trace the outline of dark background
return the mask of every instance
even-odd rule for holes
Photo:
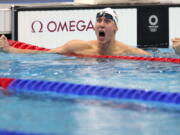
[[[148,7],[147,6],[145,7],[139,7],[137,10],[137,31],[138,29],[137,35],[138,47],[144,48],[151,47],[167,48],[169,45],[169,20],[168,7],[157,6],[153,7],[152,6]],[[149,30],[149,26],[151,26],[149,23],[149,17],[152,15],[156,15],[158,18],[158,23],[157,25],[158,27],[156,32],[152,32]]]

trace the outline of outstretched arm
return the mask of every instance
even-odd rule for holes
[[[46,51],[33,50],[27,49],[21,49],[15,48],[9,45],[9,43],[7,39],[3,34],[0,38],[0,51],[2,51],[12,53],[56,53],[60,54],[77,53],[88,53],[88,50],[92,48],[91,47],[88,42],[79,40],[72,40],[57,48]]]
[[[172,38],[173,45],[173,49],[174,49],[176,54],[179,55],[180,55],[180,38],[174,38],[173,40]]]
[[[0,51],[2,51],[12,53],[47,53],[47,51],[41,51],[26,49],[21,49],[15,48],[9,45],[9,43],[7,39],[3,34],[0,38]]]

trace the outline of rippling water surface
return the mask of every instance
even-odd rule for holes
[[[8,96],[0,93],[0,129],[40,133],[49,133],[61,135],[67,134],[70,135],[93,135],[130,135],[134,134],[139,135],[175,135],[180,134],[180,112],[175,110],[158,108],[142,103],[128,103],[98,100],[92,99],[83,99],[68,97],[48,97],[48,95],[10,95]],[[27,79],[36,79],[54,81],[59,81],[86,84],[109,86],[127,88],[139,88],[149,90],[153,90],[173,92],[180,92],[180,64],[159,62],[136,61],[101,59],[86,59],[62,56],[54,54],[12,54],[0,53],[0,77],[7,77]],[[169,53],[163,53],[162,57],[179,57]]]

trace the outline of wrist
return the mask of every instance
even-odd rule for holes
[[[10,46],[4,46],[2,49],[2,51],[7,52],[9,52],[10,48]]]

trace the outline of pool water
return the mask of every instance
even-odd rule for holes
[[[50,133],[58,135],[62,135],[66,134],[71,135],[115,135],[119,134],[126,135],[130,135],[134,134],[141,135],[170,135],[176,135],[180,133],[179,124],[180,126],[180,111],[159,108],[143,103],[116,102],[108,100],[104,100],[63,96],[53,97],[47,95],[25,94],[5,95],[0,92],[0,129],[18,131],[40,133]],[[87,84],[108,86],[126,88],[136,88],[148,90],[152,90],[174,92],[179,92],[180,88],[180,64],[160,62],[134,61],[122,60],[116,60],[85,58],[79,58],[56,55],[57,54],[14,54],[0,53],[0,77],[7,77],[27,79],[31,79],[69,82],[81,84]],[[161,57],[179,57],[170,52],[166,52],[166,51],[161,54],[157,54]]]

